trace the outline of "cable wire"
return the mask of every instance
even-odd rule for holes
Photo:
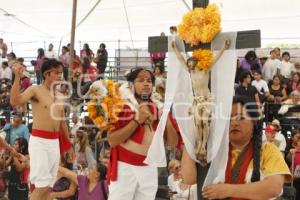
[[[54,37],[54,36],[47,34],[49,33],[44,32],[37,28],[29,24],[17,17],[15,15],[8,12],[2,8],[0,8],[1,11],[4,12],[5,15],[11,17],[17,21],[30,28],[38,32],[44,34],[42,35],[47,35],[49,37]]]
[[[123,0],[123,5],[126,17],[128,28],[130,34],[131,44],[132,42],[132,47],[134,50],[134,45],[132,33],[129,19],[126,6],[125,1],[126,0]]]

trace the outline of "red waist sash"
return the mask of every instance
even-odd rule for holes
[[[117,179],[117,162],[119,161],[136,166],[145,166],[147,165],[142,162],[145,160],[146,156],[140,155],[132,152],[118,145],[118,146],[111,148],[111,155],[108,172],[108,181],[116,181]]]
[[[59,139],[60,133],[58,132],[54,132],[46,131],[42,130],[32,129],[32,131],[31,135],[37,137],[39,137],[45,139]]]
[[[53,132],[41,130],[33,129],[31,135],[37,137],[45,139],[59,139],[60,149],[60,153],[61,155],[70,149],[72,146],[68,138],[64,138],[66,137],[60,132]]]

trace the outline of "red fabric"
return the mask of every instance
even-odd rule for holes
[[[38,137],[46,139],[59,139],[60,149],[61,156],[64,152],[65,152],[69,150],[72,146],[70,141],[62,134],[64,133],[58,132],[52,132],[41,130],[33,129],[32,132],[32,136]]]
[[[108,183],[111,181],[116,181],[117,179],[117,162],[120,161],[136,166],[145,166],[147,165],[142,162],[145,160],[146,156],[140,155],[127,150],[119,145],[111,149],[111,155],[113,155],[115,156],[111,156],[110,159],[108,170],[108,178],[107,176]]]
[[[164,61],[165,57],[165,53],[163,52],[153,52],[151,53],[150,54],[151,59],[153,62]]]
[[[59,137],[60,149],[60,154],[62,155],[66,152],[71,149],[72,145],[69,139],[67,137],[66,139],[63,133],[61,133]]]
[[[33,136],[42,138],[47,139],[58,139],[60,134],[59,132],[51,132],[42,130],[32,129],[32,133],[31,135]]]
[[[31,169],[27,167],[27,169],[26,167],[22,173],[21,172],[20,179],[22,183],[27,183],[28,181],[30,170]]]
[[[300,165],[300,148],[297,148],[295,152],[294,161],[294,171],[296,167],[298,165]]]
[[[245,179],[248,168],[249,165],[253,157],[253,151],[254,147],[253,146],[253,142],[251,141],[249,145],[250,145],[248,149],[245,157],[242,164],[238,177],[237,183],[231,183],[232,171],[232,150],[233,148],[231,144],[230,145],[228,155],[228,160],[226,170],[225,179],[225,183],[234,184],[245,184]],[[229,198],[232,200],[244,200],[246,199],[238,198]]]

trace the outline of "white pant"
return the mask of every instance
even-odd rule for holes
[[[110,183],[109,188],[109,196],[108,200],[154,200],[155,198],[158,186],[158,175],[157,168],[152,166],[136,166],[132,165],[122,162],[118,162],[117,180]]]
[[[58,170],[60,160],[59,139],[46,139],[33,136],[30,136],[29,143],[30,168],[30,182],[35,185],[35,187],[39,188],[44,187],[52,187],[55,182]]]

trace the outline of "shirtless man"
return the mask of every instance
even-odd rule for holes
[[[115,125],[115,129],[108,134],[108,139],[111,146],[111,153],[108,179],[110,179],[109,193],[109,200],[118,200],[122,199],[131,200],[154,200],[158,185],[158,179],[157,168],[143,163],[145,159],[158,123],[158,110],[154,103],[149,100],[152,92],[154,81],[154,76],[150,71],[143,69],[137,69],[128,76],[128,80],[130,84],[134,89],[134,95],[139,105],[135,114],[133,107],[126,104],[119,116],[118,122]],[[173,119],[169,117],[166,128],[165,137],[168,147],[175,147],[178,141],[178,136],[173,125],[174,123]]]
[[[35,185],[35,188],[31,195],[31,200],[46,200],[50,199],[50,187],[52,187],[55,181],[58,169],[60,158],[60,152],[59,139],[63,138],[69,143],[68,129],[66,124],[64,111],[62,103],[56,103],[61,99],[55,91],[54,82],[62,80],[62,72],[63,70],[62,63],[54,59],[50,59],[44,62],[41,69],[44,81],[43,84],[31,86],[22,93],[20,93],[19,88],[20,81],[24,69],[23,66],[17,63],[13,67],[15,74],[15,80],[11,90],[11,97],[10,101],[12,106],[22,105],[29,101],[32,103],[33,123],[32,134],[29,141],[30,169],[30,182]],[[70,149],[71,144],[66,148]]]

